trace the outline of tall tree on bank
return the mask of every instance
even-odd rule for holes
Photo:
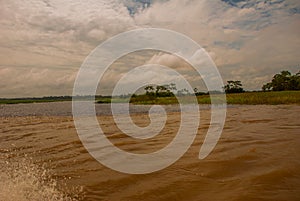
[[[300,90],[300,70],[297,74],[293,75],[288,71],[281,71],[281,73],[274,75],[272,81],[262,86],[262,90],[265,91],[271,91],[269,90],[275,91],[294,90]]]
[[[241,81],[234,81],[230,80],[232,81],[227,81],[227,83],[224,87],[226,93],[241,93],[245,92],[243,88],[242,89],[242,85]]]
[[[170,97],[174,96],[173,90],[174,91],[178,90],[177,89],[175,84],[173,83],[169,84],[163,85],[152,86],[154,85],[149,85],[144,88],[145,91],[147,96],[164,97]]]

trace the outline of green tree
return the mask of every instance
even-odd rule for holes
[[[176,91],[177,89],[175,84],[173,83],[169,84],[163,85],[157,85],[156,87],[151,85],[146,86],[144,89],[146,92],[145,96],[146,95],[148,96],[163,97],[170,97],[174,96],[174,93],[171,91]]]
[[[262,90],[265,91],[271,90],[275,91],[294,90],[300,90],[300,70],[297,74],[293,75],[288,71],[282,71],[278,74],[274,75],[271,82],[266,84],[262,86]]]
[[[171,89],[170,85],[160,85],[156,86],[156,96],[159,97],[170,97],[174,96],[174,94],[171,90]],[[176,90],[176,85],[175,88]]]
[[[289,85],[290,76],[291,78],[291,73],[288,71],[283,71],[279,74],[277,74],[273,77],[272,81],[272,85],[273,91],[279,91],[288,90],[290,83]]]
[[[155,93],[154,94],[155,88],[153,86],[149,85],[144,88],[146,92],[146,95],[154,95]]]
[[[163,86],[159,85],[157,86],[156,87],[156,96],[160,96],[164,91],[165,93],[165,91],[167,88]]]
[[[265,91],[270,91],[272,88],[272,83],[268,83],[264,85],[263,84],[262,90]]]
[[[241,81],[235,81],[229,80],[231,81],[227,81],[227,83],[224,87],[226,93],[243,93],[244,91],[243,87],[242,89],[242,85]]]

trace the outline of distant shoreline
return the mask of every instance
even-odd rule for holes
[[[227,104],[252,105],[267,105],[290,104],[300,104],[300,91],[281,91],[279,92],[250,92],[231,94],[226,94],[227,100]],[[14,98],[10,99],[2,98],[0,100],[0,104],[9,104],[32,103],[57,102],[72,101],[72,96],[56,96],[54,97],[30,98]],[[176,97],[170,97],[148,98],[144,96],[137,96],[130,99],[130,103],[134,104],[149,105],[154,104],[163,105],[174,104],[178,104]],[[100,104],[111,103],[121,103],[128,102],[130,98],[114,98],[108,97],[96,96],[95,101]],[[210,95],[198,95],[197,98],[199,104],[210,104],[210,98],[217,95],[213,95],[210,97]],[[187,103],[191,100],[191,96],[186,96],[181,98]]]

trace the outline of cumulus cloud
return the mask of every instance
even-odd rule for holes
[[[70,95],[76,72],[87,55],[98,45],[103,41],[119,33],[141,27],[154,27],[171,29],[187,35],[197,42],[208,51],[218,67],[225,81],[229,79],[240,79],[244,84],[246,89],[259,89],[263,83],[269,81],[273,75],[284,68],[293,72],[298,71],[299,66],[300,28],[300,2],[296,0],[243,0],[239,1],[223,0],[112,0],[90,0],[84,1],[62,0],[43,0],[39,1],[31,0],[26,1],[18,0],[8,1],[0,1],[0,58],[1,82],[0,97],[31,96],[65,94]],[[162,53],[154,53],[143,60],[140,54],[117,63],[114,69],[107,73],[104,86],[110,88],[126,70],[130,70],[133,64],[157,63],[173,67],[180,70],[196,84],[202,81],[194,79],[193,72],[185,63],[170,55]]]
[[[299,14],[300,2],[293,0],[279,0],[259,1],[255,0],[245,1],[228,1],[230,0],[217,1],[201,0],[203,1],[189,0],[173,0],[171,1],[154,3],[151,7],[135,16],[136,23],[142,26],[152,26],[170,29],[184,33],[196,41],[208,51],[218,66],[225,81],[229,79],[241,79],[247,89],[259,89],[263,83],[271,79],[272,75],[278,72],[284,68],[296,72],[299,64],[299,51],[300,43],[299,39],[300,31],[300,16]]]
[[[22,75],[40,76],[39,83],[45,82],[44,89],[49,95],[62,94],[57,88],[55,82],[51,85],[53,77],[57,76],[64,80],[67,72],[77,70],[87,55],[92,50],[104,40],[118,33],[131,29],[135,27],[132,17],[130,16],[126,7],[118,1],[101,1],[97,0],[81,1],[73,1],[69,0],[65,1],[53,0],[36,1],[30,0],[26,1],[17,0],[13,1],[0,1],[0,35],[1,33],[0,41],[1,45],[0,52],[0,68],[5,69],[10,68],[1,75],[9,80],[18,80],[24,87],[18,87],[19,85],[13,85],[11,82],[0,89],[0,97],[13,96],[30,96],[30,92],[25,94],[23,88],[26,87],[35,96],[40,94],[32,91],[40,91],[36,84],[28,84],[28,79]],[[69,95],[72,88],[68,83],[65,84],[62,82],[60,87],[69,86],[65,93]],[[29,74],[34,69],[41,73]],[[37,82],[37,80],[31,77],[31,82]],[[43,76],[47,72],[50,76]],[[2,83],[7,80],[2,78]]]
[[[22,97],[42,96],[57,95],[62,95],[71,94],[72,92],[73,83],[77,74],[77,71],[66,69],[60,69],[59,71],[56,69],[46,68],[42,69],[38,68],[27,68],[22,69],[14,67],[9,67],[5,68],[0,68],[0,73],[1,81],[0,86],[1,90],[1,94],[5,94],[6,97],[21,97],[16,95],[16,91],[23,96]]]

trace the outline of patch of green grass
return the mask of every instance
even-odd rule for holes
[[[287,104],[300,104],[300,91],[282,91],[280,92],[249,92],[233,94],[226,94],[227,100],[227,104],[240,104],[255,105],[264,104],[268,105]],[[174,97],[161,97],[157,98],[153,97],[152,99],[143,95],[131,98],[130,102],[134,104],[178,104],[178,100]],[[203,95],[197,96],[198,104],[211,104],[211,98],[217,98],[214,100],[218,101],[218,95]],[[192,103],[192,98],[188,96],[184,97],[181,97],[183,103]]]
[[[245,104],[252,105],[265,104],[269,105],[288,104],[300,104],[300,91],[281,91],[279,92],[248,92],[240,94],[227,94],[227,103],[230,104]]]
[[[159,97],[144,95],[140,95],[138,96],[133,97],[130,99],[130,103],[137,104],[151,105],[152,104],[162,105],[173,104],[178,104],[178,102],[176,98],[174,97]]]
[[[28,103],[34,103],[51,102],[55,102],[68,101],[72,101],[72,97],[70,96],[50,96],[48,97],[36,97],[28,98],[10,98],[12,99],[4,98],[0,98],[0,104],[11,104]]]
[[[43,99],[44,100],[38,99],[39,100],[33,99],[0,99],[0,104],[13,104],[28,103],[34,103],[49,102],[54,102],[59,100],[53,100]],[[60,101],[64,101],[62,100],[60,100]]]
[[[255,105],[264,104],[268,105],[287,104],[300,104],[300,91],[282,91],[278,92],[249,92],[234,94],[227,94],[227,104],[240,104]],[[124,103],[129,101],[134,104],[142,104],[149,105],[154,104],[163,105],[174,104],[178,104],[178,100],[174,97],[159,97],[143,95],[139,95],[131,98],[118,98],[96,97],[96,103]],[[4,99],[0,99],[0,104],[7,104],[30,103],[50,102],[67,101],[72,101],[72,97],[47,97],[45,98],[28,98]],[[196,97],[199,104],[211,104],[211,97],[217,99],[219,95],[211,95],[213,96],[205,95],[201,95]],[[182,96],[180,98],[182,103],[192,103],[194,99],[190,96]]]

